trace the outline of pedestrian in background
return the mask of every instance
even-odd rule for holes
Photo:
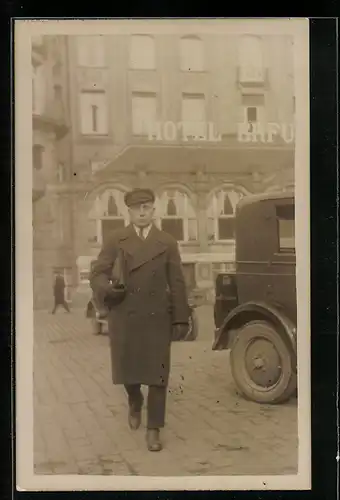
[[[150,189],[137,189],[125,194],[125,202],[128,208],[131,223],[128,227],[115,231],[104,245],[92,267],[90,281],[94,296],[102,314],[104,309],[108,307],[108,317],[112,366],[112,379],[114,384],[124,384],[128,399],[128,422],[131,429],[135,430],[140,427],[143,402],[141,385],[148,385],[147,412],[147,429],[146,436],[147,446],[150,451],[161,451],[160,429],[165,426],[165,415],[167,388],[170,368],[171,341],[183,339],[188,331],[189,311],[187,295],[177,241],[170,235],[160,230],[153,224],[155,195]],[[111,288],[110,279],[118,256],[122,256],[124,272],[125,293],[118,302],[110,305]]]
[[[65,283],[64,278],[61,274],[60,272],[56,272],[55,277],[53,289],[54,297],[54,307],[51,314],[55,314],[56,310],[57,310],[58,306],[63,306],[65,310],[70,314],[70,310],[68,305],[65,299]]]

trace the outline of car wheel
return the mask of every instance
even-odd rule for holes
[[[102,324],[99,322],[98,322],[96,318],[92,318],[91,321],[92,329],[92,333],[95,335],[101,335],[102,333]]]
[[[281,403],[289,399],[296,390],[297,384],[295,357],[292,350],[272,324],[265,321],[252,321],[239,329],[230,353],[230,361],[233,378],[240,392],[247,398],[256,402],[276,404]]]
[[[197,316],[195,310],[192,310],[189,319],[189,325],[188,332],[185,338],[186,341],[193,341],[197,339],[198,333],[198,323]]]

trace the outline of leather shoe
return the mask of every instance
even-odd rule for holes
[[[129,425],[130,429],[135,430],[136,430],[140,427],[141,423],[141,409],[143,402],[143,398],[142,401],[141,406],[139,410],[137,410],[132,406],[129,407],[128,420]]]
[[[147,432],[146,437],[148,450],[151,451],[157,452],[162,450],[162,444],[160,440],[160,434],[159,429],[148,429]]]

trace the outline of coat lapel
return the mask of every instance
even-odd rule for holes
[[[121,248],[130,255],[129,270],[132,271],[136,269],[155,258],[157,256],[167,250],[167,244],[160,238],[161,233],[154,225],[151,229],[146,239],[143,242],[136,233],[136,232],[132,224],[127,227],[126,232],[120,239],[120,244]]]

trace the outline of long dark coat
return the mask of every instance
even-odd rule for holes
[[[96,298],[102,300],[107,289],[109,277],[119,248],[123,250],[127,269],[127,294],[123,302],[111,308],[109,315],[109,327],[112,367],[112,378],[114,384],[166,385],[169,377],[170,361],[171,332],[173,323],[188,323],[189,310],[186,289],[177,242],[169,235],[153,226],[145,240],[140,239],[132,225],[113,233],[112,237],[102,249],[97,259],[93,264],[90,279],[91,286]]]

